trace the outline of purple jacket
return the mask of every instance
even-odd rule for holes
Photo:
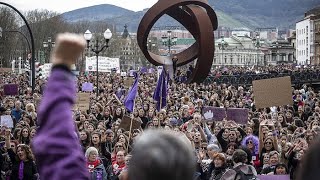
[[[71,73],[61,67],[54,67],[52,71],[45,89],[43,98],[40,106],[38,110],[38,118],[39,128],[36,135],[33,140],[33,149],[41,179],[52,180],[66,179],[67,180],[85,180],[89,179],[89,174],[85,166],[86,165],[84,156],[78,138],[76,134],[71,110],[75,100],[75,84],[74,79]]]

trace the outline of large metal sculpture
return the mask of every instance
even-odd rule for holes
[[[141,21],[138,28],[137,37],[138,44],[143,53],[148,60],[150,62],[155,65],[171,65],[173,56],[175,56],[179,59],[176,63],[177,67],[185,65],[190,62],[197,59],[197,62],[191,76],[188,78],[187,83],[200,82],[204,81],[210,71],[214,55],[214,35],[213,31],[217,29],[218,23],[216,14],[206,0],[159,0],[156,4],[149,9],[144,16]],[[182,52],[168,56],[161,56],[148,51],[147,46],[147,39],[151,29],[158,19],[165,14],[166,14],[178,21],[192,34],[196,41],[194,44]]]

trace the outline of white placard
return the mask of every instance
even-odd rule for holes
[[[163,68],[163,66],[157,66],[157,70],[158,80],[162,72]]]
[[[98,58],[98,71],[101,72],[112,72],[112,69],[116,69],[117,74],[118,73],[122,72],[120,70],[120,62],[119,58],[112,58],[100,56]],[[91,57],[86,57],[86,71],[96,71],[96,61],[97,61],[95,56]]]
[[[14,127],[13,124],[13,120],[11,116],[9,115],[2,115],[4,116],[0,116],[1,122],[1,127],[5,126],[9,128],[13,128]]]

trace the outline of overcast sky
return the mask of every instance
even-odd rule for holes
[[[18,9],[23,11],[37,9],[46,9],[54,11],[61,13],[69,11],[80,8],[85,7],[101,4],[111,4],[131,10],[135,11],[139,11],[150,7],[158,1],[156,0],[3,0],[1,1],[9,4],[12,5]]]

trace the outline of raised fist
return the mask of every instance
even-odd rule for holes
[[[55,47],[52,54],[51,61],[53,65],[62,64],[71,67],[71,65],[75,64],[77,59],[80,57],[86,46],[86,42],[83,36],[81,35],[69,33],[62,33],[64,34],[59,34],[56,39]]]
[[[213,117],[213,112],[210,110],[205,113],[204,114],[205,119],[207,120],[211,120]]]

